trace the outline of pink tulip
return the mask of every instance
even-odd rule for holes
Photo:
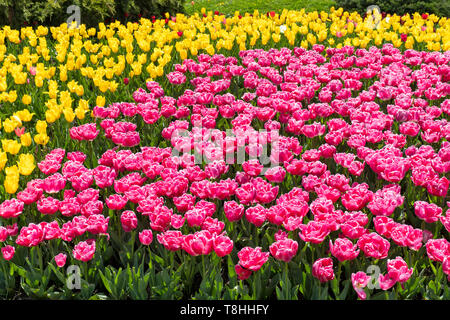
[[[297,253],[298,247],[298,243],[295,241],[291,239],[283,239],[275,242],[269,247],[270,251],[270,252],[275,259],[281,260],[285,262],[289,262],[295,255]]]
[[[359,248],[364,252],[366,256],[371,257],[377,259],[382,259],[387,257],[390,246],[389,241],[388,241],[377,234],[373,232],[374,233],[369,233],[361,236],[357,243]]]
[[[405,261],[400,257],[396,257],[395,259],[391,259],[387,261],[388,275],[389,277],[397,282],[403,283],[407,281],[411,276],[413,272],[413,268],[408,268],[408,267]]]
[[[312,275],[317,278],[321,283],[326,282],[334,279],[333,264],[333,262],[331,258],[322,258],[317,260],[313,263],[312,270]]]
[[[193,256],[202,255],[207,255],[213,250],[213,246],[214,240],[213,236],[210,232],[206,230],[202,230],[195,233],[184,236],[182,244],[182,248],[189,254]]]
[[[76,245],[75,246],[73,250],[73,255],[75,259],[86,262],[92,259],[95,253],[96,248],[95,241],[94,239],[88,239],[90,240],[80,242]]]
[[[170,230],[163,233],[161,233],[157,234],[157,238],[158,242],[162,244],[167,250],[172,251],[176,251],[180,249],[181,249],[183,241],[183,236],[181,232],[179,231],[172,231]]]
[[[60,253],[54,257],[54,259],[58,267],[63,267],[65,265],[67,257],[67,255],[63,253]]]
[[[144,245],[149,245],[152,243],[153,239],[153,234],[151,230],[150,229],[146,229],[139,233],[139,238],[140,242]]]
[[[355,259],[358,255],[359,254],[359,250],[357,249],[357,245],[353,245],[353,243],[349,240],[345,238],[339,238],[335,240],[334,245],[330,239],[330,241],[329,245],[331,254],[335,257],[340,261],[351,260]]]
[[[361,300],[365,300],[367,296],[364,290],[363,290],[367,285],[371,278],[365,273],[361,271],[360,271],[356,273],[352,273],[351,277],[352,285],[358,296]]]
[[[24,207],[24,202],[21,201],[16,199],[12,199],[10,200],[6,200],[2,203],[0,205],[0,216],[5,219],[10,218],[15,218],[19,216],[22,212]]]
[[[213,247],[215,252],[219,257],[223,257],[229,254],[230,254],[233,249],[233,241],[228,237],[223,235],[219,235],[214,238]]]
[[[239,205],[234,201],[229,201],[224,203],[224,211],[227,218],[230,222],[232,222],[237,221],[241,219],[244,213],[244,207],[243,205]]]
[[[138,222],[136,215],[133,211],[127,210],[123,212],[122,212],[120,220],[121,220],[122,227],[125,232],[129,232],[135,229],[136,229]]]
[[[314,221],[310,221],[307,225],[303,225],[305,224],[299,226],[301,233],[299,233],[299,237],[304,241],[306,242],[310,242],[316,244],[323,242],[325,238],[330,232],[329,226],[323,223]]]
[[[442,213],[442,208],[438,207],[437,205],[432,203],[430,204],[426,202],[422,201],[416,201],[414,204],[414,209],[416,216],[428,223],[433,223],[438,221]]]
[[[245,247],[239,251],[238,254],[239,261],[239,265],[248,270],[253,271],[258,271],[262,266],[267,261],[269,256],[269,252],[262,252],[260,247],[253,248],[249,247]]]
[[[239,280],[245,280],[250,277],[250,276],[252,273],[252,271],[244,268],[238,264],[236,265],[235,266],[235,271],[237,275]]]
[[[431,260],[443,262],[444,258],[450,255],[450,244],[446,239],[442,238],[440,239],[430,239],[426,244],[426,248],[428,256]]]
[[[1,248],[2,254],[4,259],[8,261],[11,260],[14,256],[15,252],[15,248],[13,246],[9,245],[6,246]]]

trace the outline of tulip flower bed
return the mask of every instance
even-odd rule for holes
[[[162,18],[141,19],[135,23],[106,22],[90,28],[83,24],[77,28],[73,25],[23,27],[19,31],[5,25],[0,32],[0,194],[8,197],[24,187],[38,169],[35,164],[42,160],[41,154],[49,148],[58,148],[66,145],[69,140],[68,129],[73,123],[86,123],[94,106],[103,106],[120,101],[131,101],[133,91],[149,81],[158,81],[164,89],[169,85],[166,75],[173,71],[173,65],[203,53],[238,57],[240,51],[259,48],[263,50],[300,47],[310,50],[314,44],[338,48],[349,46],[366,49],[373,45],[380,47],[385,43],[390,43],[403,52],[409,49],[420,51],[448,51],[450,47],[450,19],[432,14],[418,13],[403,15],[392,14],[384,15],[374,12],[362,16],[356,12],[349,12],[332,7],[324,11],[316,7],[318,1],[299,0],[297,7],[306,7],[300,10],[262,11],[268,6],[261,6],[261,12],[255,9],[252,13],[235,11],[234,15],[203,9],[188,16],[179,13],[171,17],[168,13]],[[314,7],[317,11],[307,12]]]
[[[81,123],[74,123],[61,146],[45,153],[38,164],[39,172],[13,197],[0,204],[2,250],[0,289],[5,298],[17,293],[19,285],[25,296],[51,298],[218,299],[448,299],[450,274],[450,215],[448,198],[450,162],[450,98],[450,53],[408,50],[403,53],[389,43],[379,48],[358,49],[351,46],[325,49],[324,45],[314,45],[312,49],[294,48],[244,50],[235,56],[199,54],[197,59],[186,59],[167,73],[168,86],[151,80],[132,94],[134,101],[116,102],[104,107],[95,106],[90,118]],[[80,288],[68,287],[66,270],[70,265],[80,269]]]

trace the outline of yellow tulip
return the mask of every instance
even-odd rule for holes
[[[57,98],[58,89],[58,85],[57,81],[53,80],[50,80],[49,83],[49,91],[48,93],[50,98],[55,99]]]
[[[7,86],[6,77],[5,78],[0,80],[0,92],[3,92],[7,90]]]
[[[40,134],[46,134],[47,130],[46,132],[47,127],[47,123],[46,121],[38,120],[36,124],[36,131]]]
[[[4,168],[6,164],[8,159],[7,158],[7,153],[3,151],[0,151],[0,172]]]
[[[82,96],[84,93],[84,87],[80,85],[80,86],[77,87],[75,91],[78,96]]]
[[[179,52],[181,60],[183,60],[187,59],[187,51],[185,49],[181,49]]]
[[[19,160],[17,163],[18,169],[19,167],[19,173],[22,175],[27,176],[31,174],[35,168],[35,160],[33,155],[31,154],[22,154],[19,156]]]
[[[15,112],[14,115],[14,116],[18,117],[21,121],[27,122],[31,121],[34,114],[35,113],[29,113],[31,112],[27,109],[23,109],[23,110]]]
[[[109,84],[109,89],[111,92],[115,92],[119,85],[120,84],[115,81],[110,81]]]
[[[10,153],[10,154],[14,155],[18,154],[21,148],[21,144],[16,141],[17,140],[4,139],[0,142],[2,142],[2,149],[6,152]]]
[[[273,41],[276,43],[277,43],[279,42],[281,37],[280,34],[273,33],[272,36]]]
[[[73,122],[73,121],[75,117],[75,116],[74,112],[72,108],[68,107],[69,108],[64,108],[63,111],[64,116],[67,122]]]
[[[42,145],[46,145],[48,143],[49,139],[50,138],[46,135],[48,134],[38,134],[34,136],[34,139],[35,143]]]
[[[393,45],[398,48],[399,47],[400,47],[402,43],[401,39],[396,39],[392,41]]]
[[[327,37],[327,31],[325,30],[321,30],[318,35],[318,40],[319,42],[323,42]]]
[[[27,95],[29,94],[24,94],[22,98],[22,103],[26,105],[29,105],[31,102],[31,96]]]
[[[89,57],[92,64],[96,65],[98,62],[98,56],[96,55],[90,55],[90,57]]]
[[[434,42],[433,45],[433,51],[440,51],[441,48],[440,43],[441,42]]]
[[[214,47],[212,45],[208,45],[205,49],[209,55],[214,55],[215,51]]]
[[[353,46],[358,47],[360,44],[360,39],[358,38],[353,38],[352,41]]]
[[[316,40],[317,41],[315,36],[313,34],[309,33],[308,33],[307,37],[307,41],[312,45],[316,44]]]
[[[28,132],[23,134],[20,137],[21,142],[22,146],[26,147],[30,146],[32,141],[31,136],[32,135]]]
[[[195,47],[190,47],[190,51],[191,55],[196,56],[198,53],[198,49]]]
[[[80,108],[85,110],[89,110],[89,105],[87,100],[81,99],[80,100],[78,106]]]
[[[43,78],[41,76],[37,75],[35,78],[35,83],[36,87],[40,87],[39,88],[43,86]]]
[[[10,133],[14,131],[17,127],[21,125],[20,119],[16,119],[15,117],[13,117],[6,119],[3,123],[3,127],[5,132]]]
[[[60,118],[61,114],[60,113],[56,108],[54,108],[46,110],[45,115],[47,123],[53,123]]]
[[[67,67],[62,65],[60,65],[60,80],[63,82],[67,81]]]
[[[5,191],[9,194],[15,194],[19,186],[19,178],[14,177],[10,176],[7,175],[4,182]]]
[[[83,120],[85,117],[85,113],[88,111],[83,108],[79,107],[78,106],[75,110],[76,117],[81,120]]]
[[[101,92],[104,93],[108,90],[109,86],[109,85],[108,81],[106,81],[102,80],[98,86]]]
[[[102,107],[104,107],[106,100],[105,102],[105,97],[101,96],[97,96],[96,101],[96,105]]]
[[[159,65],[156,69],[156,73],[158,77],[159,77],[163,76],[164,72],[164,69],[160,66]]]
[[[10,91],[8,95],[8,102],[13,103],[15,102],[17,98],[17,94],[15,90],[11,91]]]

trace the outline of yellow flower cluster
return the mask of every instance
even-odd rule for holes
[[[46,128],[63,117],[68,124],[77,119],[81,121],[90,114],[91,106],[104,106],[107,102],[122,101],[130,99],[130,92],[123,83],[125,78],[141,86],[146,81],[161,77],[170,69],[169,65],[202,53],[215,54],[237,55],[238,51],[257,47],[261,48],[301,46],[308,49],[315,44],[322,44],[326,47],[340,47],[348,45],[364,48],[373,45],[381,46],[388,41],[403,50],[412,48],[422,50],[450,50],[450,19],[433,15],[425,17],[417,13],[403,16],[389,15],[383,18],[376,12],[363,17],[357,13],[333,8],[328,12],[284,11],[271,15],[261,14],[257,11],[241,15],[237,11],[231,18],[203,10],[191,16],[181,14],[152,22],[144,18],[137,23],[122,24],[118,21],[107,25],[100,23],[97,28],[87,28],[84,24],[77,28],[63,24],[58,27],[25,27],[15,31],[7,26],[0,29],[0,101],[2,113],[11,115],[0,119],[1,148],[0,153],[0,172],[7,164],[9,154],[15,157],[25,148],[50,143]],[[25,154],[26,158],[20,155],[16,165],[6,168],[10,180],[8,191],[14,190],[15,176],[30,174],[35,166],[30,154]]]
[[[24,153],[20,155],[16,165],[11,166],[5,168],[5,172],[6,176],[4,182],[5,191],[8,193],[13,194],[18,190],[19,184],[20,175],[26,176],[31,175],[35,167],[35,159],[33,155],[34,154]],[[3,169],[7,161],[7,156],[5,152],[0,151],[0,168]]]

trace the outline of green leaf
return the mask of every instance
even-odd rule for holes
[[[350,286],[350,281],[345,281],[344,289],[342,291],[339,296],[339,300],[345,300],[348,294],[348,293]]]

